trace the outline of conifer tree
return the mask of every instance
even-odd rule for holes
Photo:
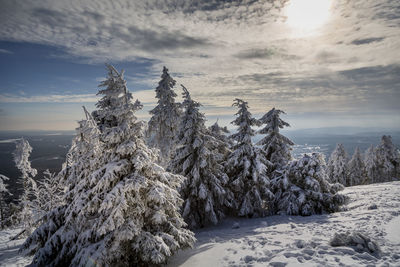
[[[62,199],[63,195],[63,188],[60,183],[57,176],[53,173],[48,170],[43,172],[44,176],[42,180],[38,181],[38,188],[37,192],[38,192],[36,199],[34,201],[36,202],[35,205],[38,209],[39,214],[40,212],[40,217],[44,216],[46,213],[61,205],[63,201]]]
[[[16,141],[16,148],[13,154],[16,166],[22,175],[23,191],[19,201],[19,208],[20,210],[17,215],[19,221],[22,225],[25,234],[30,234],[33,229],[35,222],[39,219],[36,204],[31,200],[36,198],[38,194],[37,189],[37,185],[33,177],[35,177],[37,173],[37,170],[31,167],[31,163],[29,160],[30,153],[32,152],[32,148],[27,140],[23,138]]]
[[[80,170],[82,166],[73,167],[80,162],[71,161],[72,166],[69,179],[76,181],[76,185],[70,188],[66,195],[66,204],[55,209],[47,215],[47,220],[27,240],[23,246],[28,252],[35,253],[33,265],[60,265],[81,266],[95,263],[100,266],[145,266],[164,263],[176,250],[192,245],[194,238],[193,233],[183,227],[187,226],[178,211],[183,201],[177,191],[184,178],[167,172],[155,163],[156,155],[145,145],[141,121],[140,123],[133,113],[142,107],[139,101],[132,103],[132,96],[125,88],[122,75],[109,65],[109,78],[100,85],[107,87],[100,92],[105,96],[98,104],[99,110],[93,113],[99,128],[98,139],[100,153],[89,156],[83,161],[90,173],[81,174]]]
[[[344,196],[336,193],[344,187],[340,184],[329,184],[325,169],[325,162],[323,156],[319,153],[313,153],[311,156],[306,154],[301,159],[292,161],[281,170],[281,175],[274,178],[272,182],[272,188],[275,195],[275,212],[290,215],[299,215],[306,216],[328,212],[334,212],[339,210],[340,205],[344,204],[346,200]]]
[[[340,183],[345,186],[347,186],[347,165],[348,161],[347,154],[344,148],[343,144],[337,144],[329,159],[327,169],[328,167],[328,175],[331,183]]]
[[[362,157],[361,153],[358,147],[357,146],[352,157],[348,164],[347,171],[348,169],[347,179],[347,183],[346,181],[347,186],[350,186],[363,184],[367,181],[367,176],[364,163]]]
[[[225,125],[224,127],[219,126],[218,121],[215,122],[215,123],[208,128],[210,134],[219,140],[225,143],[229,146],[232,146],[233,144],[232,140],[226,135],[230,133],[230,132]]]
[[[226,165],[228,176],[231,178],[229,183],[233,192],[236,203],[236,213],[240,216],[264,216],[269,212],[268,201],[272,199],[274,195],[269,191],[270,181],[267,173],[270,163],[259,149],[254,146],[251,139],[256,132],[251,127],[257,125],[257,120],[253,118],[248,110],[248,103],[240,99],[235,99],[233,106],[238,107],[239,111],[236,114],[236,119],[231,123],[238,126],[237,132],[230,137],[236,142],[232,148],[232,152],[228,157]]]
[[[381,143],[377,146],[375,152],[376,156],[378,177],[377,176],[378,182],[386,182],[394,180],[392,179],[400,178],[400,153],[398,149],[393,144],[391,136],[383,135],[381,139]]]
[[[365,183],[369,184],[378,182],[378,168],[376,156],[375,149],[373,145],[371,145],[367,150],[365,153],[364,159],[364,163],[367,175],[367,182]]]
[[[171,153],[174,149],[175,139],[178,132],[181,110],[180,104],[176,103],[175,100],[176,94],[173,89],[176,83],[176,81],[170,76],[166,67],[164,67],[161,79],[156,90],[156,98],[158,98],[158,103],[156,107],[150,111],[151,117],[148,123],[148,129],[147,133],[149,146],[154,147],[159,149],[161,158],[159,161],[161,165],[166,166],[170,159]]]
[[[4,175],[0,174],[0,229],[3,229],[5,225],[6,221],[7,206],[5,201],[5,197],[6,195],[10,195],[10,193],[7,188],[7,186],[5,183],[6,180],[9,180],[9,178]]]
[[[183,216],[189,227],[194,228],[203,227],[209,224],[217,224],[220,219],[224,217],[224,210],[232,205],[232,195],[227,188],[228,178],[222,165],[228,150],[226,144],[210,135],[205,126],[205,117],[199,110],[200,104],[191,99],[190,95],[186,88],[182,85],[184,99],[183,106],[185,110],[183,116],[178,136],[179,143],[170,164],[169,169],[173,172],[188,177],[179,190],[184,201],[183,208]]]
[[[291,152],[291,146],[295,144],[289,139],[280,133],[280,129],[291,126],[280,118],[280,114],[285,114],[284,111],[273,108],[273,109],[268,112],[259,120],[261,124],[266,124],[258,133],[267,135],[259,141],[258,144],[263,146],[263,150],[265,154],[267,159],[274,165],[274,169],[284,166],[289,161],[292,159]]]

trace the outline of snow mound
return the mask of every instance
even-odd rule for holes
[[[376,256],[380,256],[381,254],[381,250],[378,244],[366,235],[359,232],[348,232],[344,233],[335,233],[334,237],[330,240],[330,245],[334,247],[345,246],[349,246],[354,248],[357,252],[361,252],[365,251],[370,253]]]

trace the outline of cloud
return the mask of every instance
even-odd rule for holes
[[[94,94],[68,94],[62,95],[58,94],[48,95],[38,95],[28,96],[17,94],[0,94],[0,103],[96,103],[101,97]],[[148,105],[152,105],[156,103],[155,98],[155,92],[152,90],[141,90],[139,91],[132,92],[134,98],[137,99],[143,103]],[[0,109],[0,114],[5,110]]]
[[[5,49],[0,49],[0,55],[1,53],[6,54],[13,54],[13,52]]]
[[[369,44],[375,42],[379,42],[385,39],[381,37],[371,37],[373,38],[369,38],[353,40],[351,43],[355,45],[360,45]]]
[[[0,103],[55,103],[64,102],[68,103],[91,102],[96,102],[100,99],[96,95],[90,94],[86,94],[60,95],[54,94],[56,95],[45,95],[25,96],[9,94],[0,94]]]
[[[287,0],[241,1],[186,1],[182,0],[164,1],[130,1],[126,0],[106,1],[42,1],[0,0],[2,8],[0,12],[0,40],[40,43],[64,48],[72,58],[85,59],[89,62],[130,61],[149,59],[153,64],[150,70],[153,74],[142,79],[126,77],[132,82],[153,85],[157,83],[162,66],[166,64],[178,82],[186,85],[196,99],[210,108],[230,107],[233,97],[247,98],[255,110],[265,110],[267,106],[279,104],[290,110],[329,110],[334,111],[353,110],[370,106],[394,109],[394,99],[398,100],[398,81],[395,77],[400,60],[396,55],[400,54],[400,5],[399,1],[377,0],[333,0],[329,20],[319,29],[307,32],[291,28],[285,22]],[[24,97],[21,101],[89,101],[95,101],[93,96],[46,96]],[[142,90],[141,95],[146,103],[155,103],[150,93]],[[11,96],[1,95],[0,101],[18,101]]]

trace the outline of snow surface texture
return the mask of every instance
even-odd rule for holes
[[[169,260],[169,266],[297,266],[301,264],[308,266],[400,266],[400,182],[387,183],[348,187],[342,193],[350,197],[347,211],[323,215],[315,215],[306,217],[294,216],[275,216],[253,219],[232,219],[224,221],[221,225],[201,230],[196,232],[197,243],[194,249],[182,251]],[[348,232],[361,234],[379,245],[381,252],[380,256],[362,249],[355,246],[331,246],[330,242],[337,233],[345,233]],[[376,204],[377,209],[369,209],[372,203]]]
[[[343,193],[351,198],[347,211],[324,215],[317,215],[305,217],[295,216],[275,216],[252,219],[228,219],[218,226],[206,228],[196,232],[197,242],[195,248],[182,251],[170,259],[168,266],[297,266],[302,263],[309,266],[400,266],[400,182],[385,183],[359,186],[346,188]],[[9,238],[20,231],[16,230],[4,230],[0,232],[0,266],[24,266],[32,261],[30,257],[24,257],[17,253],[22,240],[10,241]],[[382,252],[380,257],[366,251],[362,251],[355,246],[340,246],[334,247],[329,244],[336,233],[359,232],[378,244]],[[376,204],[377,209],[369,209],[372,203]]]

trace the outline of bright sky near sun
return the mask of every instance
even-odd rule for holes
[[[181,0],[163,1],[152,0],[142,1],[117,0],[107,1],[0,0],[0,130],[47,129],[75,129],[76,121],[84,117],[80,106],[85,105],[92,110],[97,99],[97,86],[106,73],[103,63],[110,62],[118,69],[125,69],[128,87],[145,106],[139,116],[146,120],[149,116],[148,112],[156,103],[154,91],[164,65],[168,67],[172,76],[189,89],[195,99],[203,104],[203,110],[211,124],[217,119],[226,125],[232,120],[235,109],[231,107],[233,99],[238,97],[248,101],[253,115],[258,116],[274,107],[285,110],[288,114],[286,120],[295,128],[338,126],[355,126],[400,128],[400,56],[400,10],[400,1],[382,0],[246,0],[218,1],[214,0],[194,1]],[[181,89],[176,86],[178,96]]]
[[[287,18],[286,23],[296,31],[306,35],[312,33],[316,29],[321,27],[329,20],[330,16],[331,0],[299,0],[295,1],[290,1],[285,9],[286,14]]]

